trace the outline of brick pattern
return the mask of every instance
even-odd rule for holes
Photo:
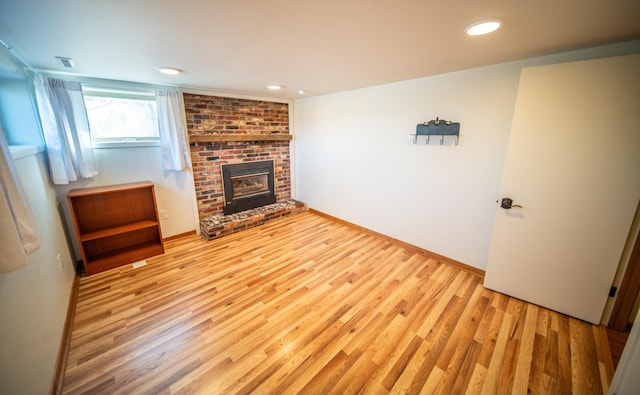
[[[289,142],[268,143],[264,142],[217,142],[215,143],[199,143],[191,144],[191,156],[193,167],[198,209],[201,219],[213,215],[221,213],[224,205],[224,195],[221,165],[262,160],[274,160],[274,178],[276,201],[291,198],[290,161]]]
[[[234,98],[189,94],[184,93],[185,113],[188,131],[189,135],[238,133],[243,134],[289,134],[289,112],[287,103],[280,103]]]
[[[201,220],[221,214],[224,203],[224,198],[221,165],[262,160],[274,160],[276,202],[291,198],[290,159],[290,142],[246,141],[231,142],[192,143],[190,146],[199,216]],[[190,94],[184,93],[184,99],[188,136],[207,134],[289,134],[288,106],[286,103],[279,103],[242,99]]]

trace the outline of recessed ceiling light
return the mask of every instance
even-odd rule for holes
[[[182,71],[182,70],[177,68],[171,67],[159,67],[156,69],[160,72],[164,74],[171,75],[177,75],[183,72]]]
[[[303,89],[298,89],[297,93],[301,95],[305,94],[305,90]]]
[[[282,89],[282,87],[281,85],[273,84],[269,84],[268,86],[267,84],[267,89],[272,90],[278,90]]]
[[[501,25],[501,21],[497,20],[484,20],[472,24],[468,26],[465,30],[468,35],[476,36],[477,35],[482,35],[490,33],[498,29]]]

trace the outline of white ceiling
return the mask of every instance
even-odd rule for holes
[[[221,92],[291,99],[299,97],[297,90],[302,89],[310,96],[404,80],[636,38],[640,37],[640,0],[496,0],[474,1],[416,0],[126,0],[0,0],[0,38],[36,70],[65,71],[54,56],[71,57],[77,66],[71,73],[86,76],[210,89]],[[491,36],[467,37],[463,29],[473,22],[488,18],[503,19],[503,27]],[[183,69],[184,73],[175,77],[161,75],[155,70],[159,66],[173,66]],[[284,89],[275,93],[265,90],[269,83],[283,84]]]

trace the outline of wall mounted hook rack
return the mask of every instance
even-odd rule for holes
[[[417,125],[415,134],[411,134],[413,137],[413,144],[417,143],[418,136],[426,136],[426,144],[429,144],[431,135],[441,136],[440,145],[443,145],[445,136],[455,136],[455,145],[458,145],[460,125],[460,123],[437,119],[426,122]]]

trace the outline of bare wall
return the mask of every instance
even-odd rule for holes
[[[54,374],[54,369],[68,307],[73,278],[75,273],[63,226],[59,214],[59,207],[54,189],[49,182],[44,152],[13,160],[20,178],[31,209],[36,220],[41,238],[40,248],[28,256],[28,265],[10,273],[0,275],[0,394],[45,394],[49,392]]]
[[[294,103],[295,137],[295,181],[297,198],[313,208],[356,224],[446,256],[481,269],[485,268],[517,91],[520,71],[523,67],[628,53],[640,52],[640,41],[620,44],[491,66],[300,100]],[[413,144],[409,134],[414,133],[417,124],[437,117],[461,123],[460,145]]]

